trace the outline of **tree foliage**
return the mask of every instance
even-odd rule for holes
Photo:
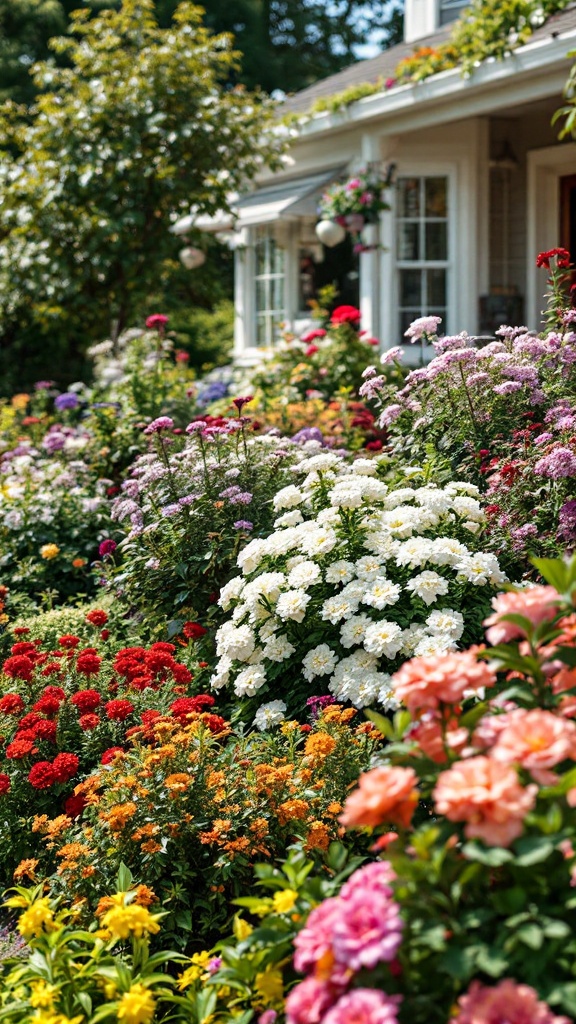
[[[275,161],[281,142],[265,130],[272,115],[271,102],[238,88],[223,87],[239,60],[229,36],[209,34],[202,24],[202,9],[185,2],[176,9],[171,27],[160,29],[155,19],[152,0],[124,0],[120,10],[105,10],[93,19],[87,9],[74,13],[71,34],[52,41],[51,47],[69,66],[55,67],[45,62],[35,67],[34,80],[40,95],[24,120],[20,108],[7,101],[0,113],[0,331],[9,336],[11,326],[33,321],[44,332],[65,317],[69,335],[103,336],[113,320],[119,330],[135,316],[150,293],[156,293],[166,265],[177,258],[179,242],[169,231],[171,222],[194,206],[207,214],[226,207],[228,194],[244,186],[266,160]]]

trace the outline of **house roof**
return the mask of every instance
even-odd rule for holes
[[[305,113],[319,99],[333,95],[355,85],[376,82],[380,79],[393,78],[399,62],[406,57],[410,56],[421,47],[437,47],[448,40],[453,25],[447,25],[437,32],[411,43],[401,43],[372,58],[360,61],[338,73],[328,77],[287,98],[281,108],[283,113]],[[549,18],[545,24],[535,30],[530,38],[529,43],[558,38],[562,34],[576,30],[576,1],[565,9]]]

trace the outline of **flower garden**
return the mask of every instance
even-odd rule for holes
[[[434,359],[408,373],[399,347],[380,355],[353,306],[318,312],[317,326],[301,338],[286,333],[265,365],[248,370],[226,366],[196,379],[163,314],[92,348],[93,380],[63,389],[48,379],[0,404],[0,879],[5,895],[0,921],[0,1020],[22,1024],[146,1024],[169,1021],[209,1024],[569,1024],[576,1016],[576,416],[576,314],[566,298],[572,268],[564,249],[538,256],[549,283],[546,329],[504,326],[481,348],[466,334],[444,337],[438,317],[420,318],[408,331],[408,341],[433,345]]]

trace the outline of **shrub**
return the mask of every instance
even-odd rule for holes
[[[291,467],[305,456],[301,447],[271,435],[252,436],[250,420],[240,413],[249,399],[237,398],[238,419],[194,420],[182,435],[174,434],[172,420],[159,418],[146,429],[153,440],[150,453],[139,458],[114,505],[112,515],[130,531],[121,545],[122,567],[112,580],[126,604],[144,610],[149,617],[173,620],[169,630],[178,631],[184,620],[202,614],[216,601],[220,587],[229,579],[236,557],[250,537],[267,534],[273,521],[272,498],[279,486],[291,479]]]
[[[286,1006],[288,1024],[305,1024],[312,1003],[321,1024],[361,1019],[424,1022],[449,1020],[536,1020],[566,1024],[576,1009],[573,980],[575,911],[576,819],[575,811],[576,739],[574,688],[574,604],[576,596],[576,558],[569,563],[539,561],[536,566],[550,584],[499,595],[485,624],[492,648],[418,658],[405,664],[391,680],[397,697],[408,707],[393,723],[379,717],[378,724],[391,743],[379,765],[360,776],[358,788],[349,796],[339,820],[349,828],[375,833],[383,860],[353,873],[337,897],[315,908],[295,940],[295,967],[307,976],[289,995]]]
[[[411,476],[390,487],[382,478],[387,461],[359,459],[349,465],[332,452],[314,455],[296,467],[303,483],[278,490],[273,507],[281,513],[269,538],[253,540],[238,556],[242,572],[221,591],[220,605],[231,613],[216,635],[217,652],[220,657],[211,680],[213,688],[232,687],[244,713],[252,709],[265,696],[286,700],[290,713],[300,713],[308,696],[327,691],[360,707],[376,702],[391,707],[390,670],[411,655],[453,649],[459,640],[478,639],[480,622],[487,609],[493,586],[505,578],[494,555],[482,553],[482,529],[485,519],[475,486],[455,481],[443,488],[421,482],[420,470],[405,470]]]

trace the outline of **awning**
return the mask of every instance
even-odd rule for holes
[[[236,201],[234,207],[238,215],[237,224],[238,228],[268,223],[280,219],[307,216],[316,216],[318,201],[324,188],[344,171],[344,167],[340,166],[311,175],[296,178],[258,189]]]

